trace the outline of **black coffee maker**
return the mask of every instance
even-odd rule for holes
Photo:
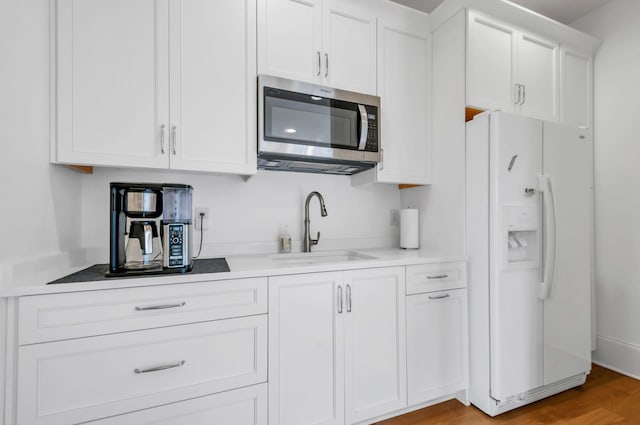
[[[117,183],[110,183],[110,262],[107,277],[150,274],[184,272],[191,270],[193,265],[192,252],[192,211],[191,207],[192,187],[188,185],[175,184]]]

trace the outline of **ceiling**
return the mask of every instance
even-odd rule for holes
[[[565,24],[569,24],[594,9],[606,3],[611,0],[511,0],[512,2],[539,13],[550,18]],[[444,0],[392,0],[398,3],[429,13],[439,5]]]

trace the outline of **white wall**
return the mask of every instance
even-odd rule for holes
[[[603,41],[594,61],[595,145],[595,252],[596,258],[597,350],[594,355],[594,361],[636,377],[640,377],[640,217],[640,126],[638,102],[640,91],[638,80],[640,67],[640,0],[615,0],[577,20],[572,26],[597,37]]]
[[[301,251],[305,199],[309,192],[317,190],[324,196],[328,217],[321,217],[317,198],[311,201],[310,210],[312,238],[320,230],[321,236],[319,244],[314,250],[391,246],[397,246],[399,242],[398,225],[392,223],[392,211],[400,208],[400,193],[396,185],[369,185],[352,188],[350,177],[341,176],[261,171],[245,183],[241,177],[167,172],[111,169],[103,168],[83,177],[82,194],[82,246],[96,248],[97,256],[96,261],[108,262],[109,198],[109,182],[114,181],[185,183],[193,185],[193,208],[205,207],[210,209],[210,226],[204,233],[203,256],[208,256],[240,253],[277,252],[277,243],[281,227],[287,225],[293,240],[292,250]]]
[[[80,198],[81,176],[76,172],[49,163],[49,0],[0,1],[0,220],[3,229],[0,247],[0,268],[7,272],[10,264],[23,262],[35,257],[49,256],[78,249],[80,245]]]

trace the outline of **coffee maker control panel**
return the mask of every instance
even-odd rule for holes
[[[168,267],[182,267],[186,265],[185,238],[185,224],[168,224],[168,242],[167,246],[168,262]]]

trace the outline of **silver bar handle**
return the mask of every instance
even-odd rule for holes
[[[368,116],[367,110],[365,105],[357,104],[358,112],[360,116],[361,131],[359,143],[358,150],[363,151],[365,150],[367,140],[368,140],[369,125]]]
[[[380,150],[380,158],[379,169],[381,172],[384,168],[384,148],[381,147]]]
[[[317,76],[319,77],[321,74],[321,70],[322,66],[321,61],[321,52],[319,51],[317,51]]]
[[[154,367],[146,369],[141,369],[135,368],[134,371],[136,374],[140,374],[159,371],[175,368],[183,366],[186,362],[187,361],[183,360],[177,363],[159,366]]]
[[[343,303],[342,292],[342,288],[339,284],[338,289],[338,298],[337,302],[338,314],[342,314],[343,310]]]
[[[328,53],[325,53],[325,72],[324,77],[327,78],[329,74],[329,60]]]
[[[347,297],[346,304],[346,308],[347,312],[351,312],[352,310],[351,290],[351,287],[348,283],[346,286],[346,299]]]
[[[516,98],[514,102],[516,105],[520,104],[521,96],[521,87],[522,85],[518,83],[516,83],[514,84],[515,88],[515,94]]]
[[[445,279],[449,277],[448,274],[443,274],[439,275],[427,275],[427,279]]]
[[[176,126],[172,126],[172,147],[173,155],[176,155],[176,134],[177,128]]]
[[[521,105],[523,105],[525,103],[526,99],[526,87],[525,85],[521,85],[522,92],[522,96]]]
[[[186,302],[183,301],[183,302],[175,304],[171,304],[155,305],[146,307],[136,306],[135,309],[137,311],[158,310],[165,309],[177,308],[182,307],[186,305]]]
[[[160,128],[160,149],[162,154],[165,154],[165,126],[163,123]]]
[[[427,297],[432,300],[445,299],[450,297],[450,295],[448,294],[442,294],[444,295],[431,296]]]

